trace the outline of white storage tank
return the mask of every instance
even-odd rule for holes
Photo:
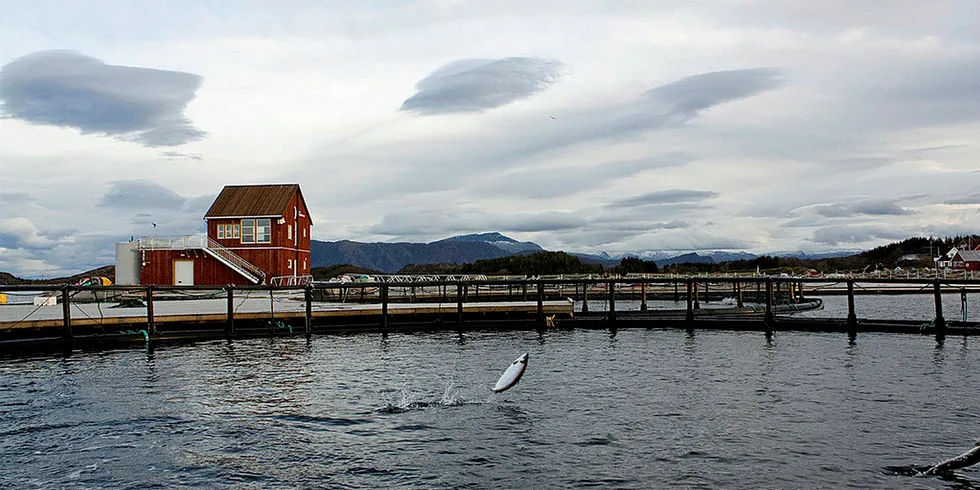
[[[140,259],[139,242],[115,243],[115,285],[140,285]]]

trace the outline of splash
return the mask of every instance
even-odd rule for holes
[[[433,407],[453,407],[471,404],[482,404],[486,401],[468,401],[462,394],[460,390],[455,387],[453,382],[449,380],[440,398],[423,399],[423,395],[408,388],[407,386],[403,386],[399,393],[397,401],[388,400],[383,407],[378,410],[382,413],[402,413],[415,410],[421,410]]]

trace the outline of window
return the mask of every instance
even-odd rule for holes
[[[256,229],[255,234],[257,243],[271,243],[271,219],[256,219]]]
[[[218,224],[217,227],[217,239],[228,239],[239,238],[240,234],[240,225],[236,224]]]
[[[291,259],[287,260],[287,269],[293,269],[293,261],[294,260]]]
[[[307,236],[307,230],[305,227],[303,230],[303,237],[306,238]]]
[[[241,243],[255,243],[255,219],[243,219],[241,222]]]
[[[291,225],[287,225],[287,239],[292,239],[292,225],[290,224]]]
[[[305,259],[303,259],[303,269],[302,269],[304,272],[307,268],[307,260]]]
[[[271,219],[242,219],[241,224],[240,235],[241,243],[271,243]],[[237,237],[238,234],[237,224],[234,232]]]

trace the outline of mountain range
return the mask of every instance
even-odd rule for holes
[[[313,267],[326,267],[334,265],[346,264],[387,273],[395,273],[410,264],[471,263],[477,260],[491,259],[518,254],[527,254],[544,251],[542,247],[532,242],[521,242],[496,232],[455,236],[428,243],[399,242],[395,243],[340,241],[325,241],[311,240],[311,263]],[[640,251],[614,255],[601,252],[591,254],[581,253],[570,253],[586,263],[600,264],[607,268],[618,265],[623,257],[631,256],[654,262],[659,266],[681,263],[706,263],[755,259],[757,255],[744,252],[730,252],[720,251],[680,253],[669,252]],[[801,251],[769,254],[774,256],[807,258],[812,259],[853,255],[858,251],[841,251],[816,254],[807,254]]]

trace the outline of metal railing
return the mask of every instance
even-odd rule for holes
[[[279,287],[304,287],[312,283],[313,277],[312,275],[303,275],[299,276],[278,276],[274,277],[269,280],[269,285]]]
[[[201,249],[209,253],[213,256],[257,283],[264,283],[267,275],[264,271],[208,236],[202,235],[185,235],[181,236],[142,236],[139,241],[141,250],[178,250]]]
[[[253,276],[258,283],[264,283],[266,278],[266,273],[261,269],[225,247],[209,237],[207,237],[207,245],[204,249],[212,254],[217,258],[224,261],[230,266]]]
[[[209,238],[204,235],[186,235],[182,236],[141,236],[139,243],[142,250],[176,250],[199,249],[207,248]]]

